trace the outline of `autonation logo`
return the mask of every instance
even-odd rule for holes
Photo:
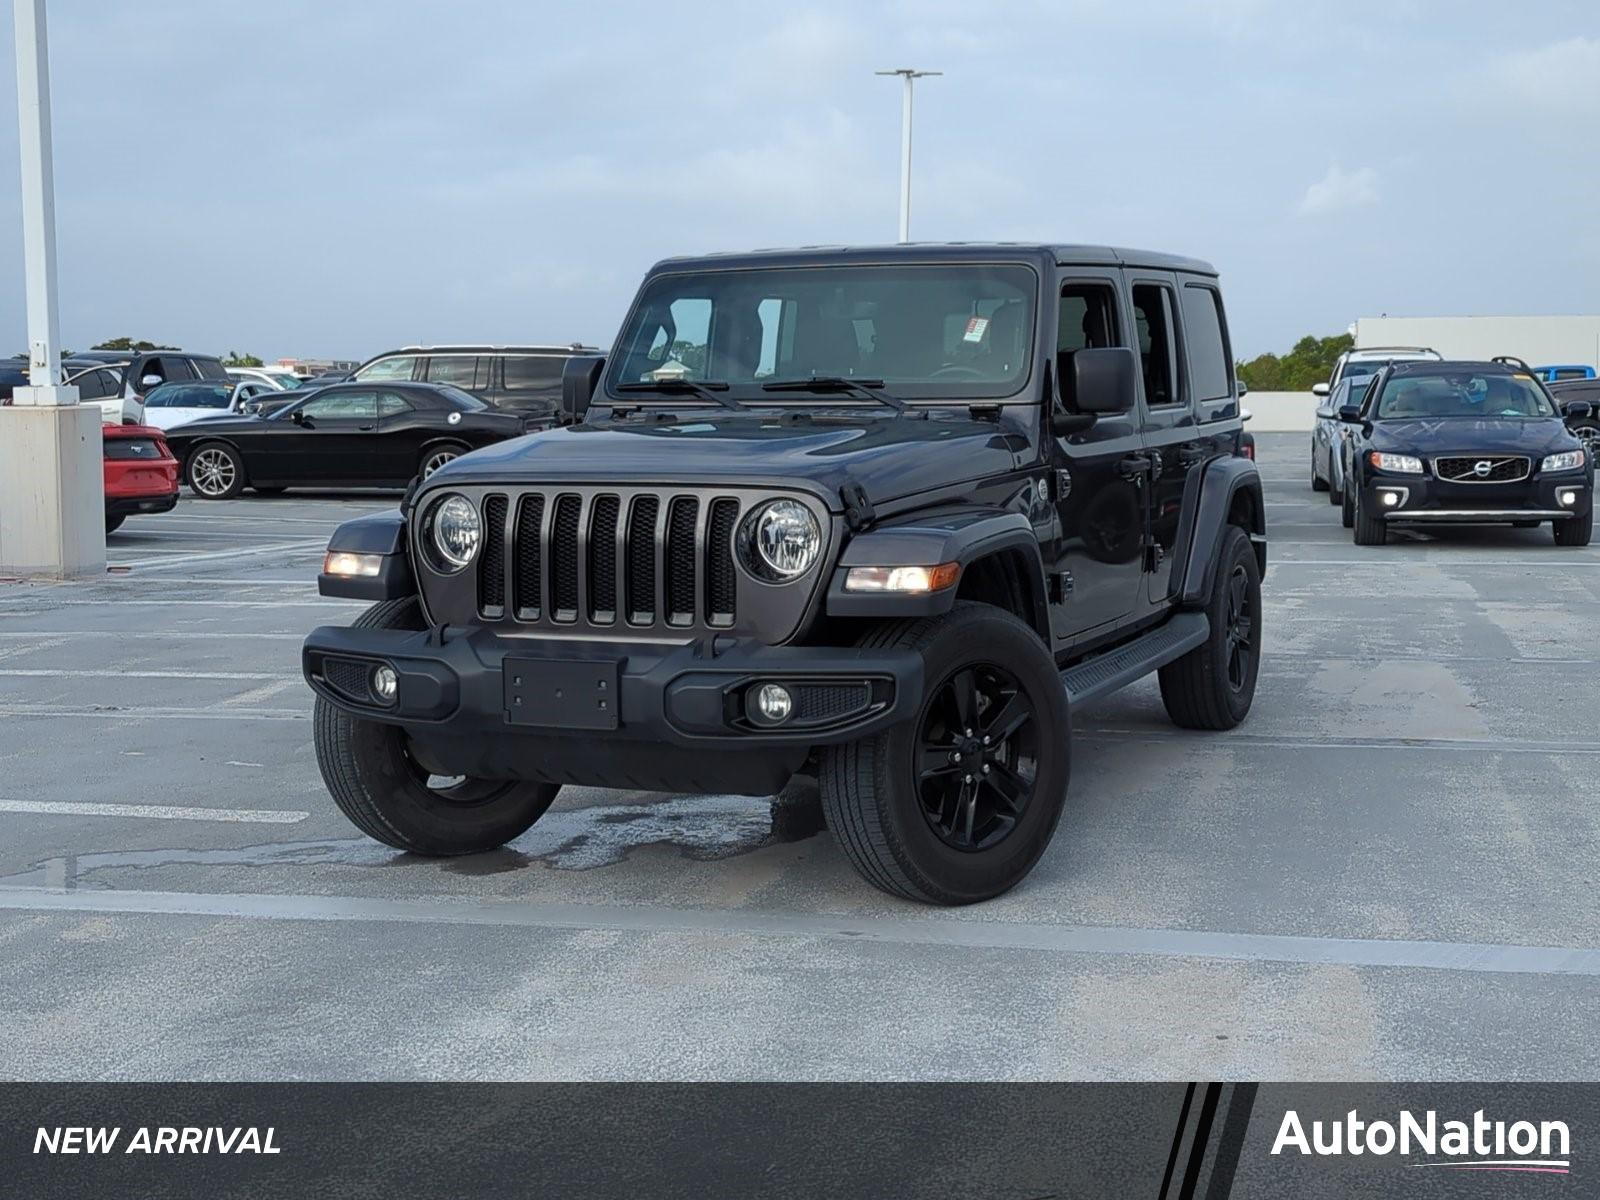
[[[1564,1174],[1570,1173],[1570,1133],[1565,1121],[1490,1121],[1480,1109],[1468,1120],[1440,1120],[1434,1109],[1419,1116],[1408,1110],[1401,1110],[1395,1120],[1364,1121],[1354,1109],[1339,1120],[1312,1120],[1309,1133],[1296,1110],[1286,1111],[1270,1153],[1277,1156],[1293,1150],[1305,1156],[1421,1156],[1425,1160],[1406,1164],[1414,1167],[1482,1171]]]

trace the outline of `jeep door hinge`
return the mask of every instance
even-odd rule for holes
[[[1049,578],[1049,599],[1051,603],[1062,603],[1071,598],[1074,587],[1074,579],[1071,571],[1059,571],[1051,574]]]
[[[848,526],[852,532],[860,532],[868,528],[875,522],[876,516],[874,508],[864,488],[859,482],[852,480],[841,485],[839,491],[845,510],[844,514]]]

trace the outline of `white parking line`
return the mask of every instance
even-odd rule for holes
[[[298,823],[308,818],[309,812],[297,810],[272,810],[228,809],[131,804],[34,801],[0,799],[0,812],[54,815],[120,817],[136,818],[274,824],[289,824]]]
[[[258,600],[236,599],[225,600],[184,598],[132,599],[117,597],[102,599],[68,598],[52,598],[48,607],[20,607],[28,602],[26,597],[0,595],[0,616],[31,616],[52,612],[61,607],[165,607],[188,606],[208,608],[223,612],[252,607],[277,608],[320,608],[332,606],[369,606],[372,601],[332,597],[316,597],[308,599],[271,598]],[[136,631],[129,636],[137,636],[144,631]],[[33,600],[34,605],[40,604],[40,600]]]
[[[131,670],[120,668],[106,670],[56,669],[0,669],[0,677],[75,678],[114,679],[171,679],[245,681],[254,682],[292,679],[299,680],[300,672],[222,672],[179,670],[151,671]]]
[[[951,948],[1128,957],[1174,958],[1547,975],[1600,976],[1600,948],[1348,938],[1135,927],[1094,927],[938,917],[851,917],[816,913],[695,910],[652,906],[592,905],[515,900],[393,899],[347,896],[240,893],[225,894],[0,887],[0,909],[43,912],[206,916],[318,922],[342,921],[574,930],[610,930],[648,934],[674,933],[708,937],[807,938]]]
[[[1566,557],[1515,559],[1481,559],[1463,556],[1422,558],[1406,557],[1393,553],[1385,555],[1381,552],[1369,558],[1327,559],[1274,558],[1269,554],[1269,570],[1285,566],[1379,566],[1387,569],[1397,566],[1466,567],[1513,567],[1531,569],[1554,569],[1591,568],[1600,567],[1600,559],[1577,559]],[[1312,546],[1320,543],[1298,543]]]
[[[310,718],[310,709],[276,709],[208,708],[106,705],[87,707],[48,705],[0,704],[0,716],[24,717],[85,718],[108,720],[144,720],[181,718],[187,720],[236,720],[302,721]]]
[[[116,638],[128,641],[162,639],[193,640],[219,640],[252,639],[304,641],[304,633],[272,633],[243,630],[234,632],[206,631],[193,632],[187,631],[139,629],[135,630],[121,629],[117,630],[86,630],[0,631],[0,638],[13,640],[45,637],[65,639],[82,638]]]
[[[193,562],[255,557],[276,553],[291,553],[326,549],[325,539],[317,539],[275,544],[225,551],[200,552],[191,554],[179,554],[163,559],[133,560],[108,563],[109,567],[135,568],[147,571],[167,569],[172,566]]]

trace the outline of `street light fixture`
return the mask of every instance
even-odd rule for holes
[[[903,80],[901,181],[901,194],[899,232],[899,241],[906,244],[909,240],[911,177],[913,88],[915,79],[943,74],[939,71],[928,71],[909,68],[898,68],[874,72],[881,76],[900,76]]]

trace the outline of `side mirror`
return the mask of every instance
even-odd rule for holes
[[[1338,417],[1341,422],[1350,423],[1362,423],[1361,410],[1359,405],[1345,404],[1338,409]]]
[[[1242,398],[1249,393],[1250,389],[1248,384],[1241,379],[1236,379],[1235,391],[1238,398]]]
[[[1319,398],[1326,397],[1330,391],[1329,385],[1325,382],[1320,382],[1313,385],[1311,389],[1312,394]]]
[[[147,374],[141,378],[140,383],[141,389],[148,390],[161,385],[164,381],[160,376],[152,374]]]
[[[297,409],[290,414],[291,422],[297,425],[304,425],[306,421],[305,415],[302,410]]]
[[[1593,407],[1588,402],[1580,401],[1570,401],[1562,405],[1563,416],[1567,418],[1586,418],[1593,415]]]
[[[1124,347],[1081,349],[1072,355],[1070,368],[1071,390],[1078,412],[1091,415],[1114,415],[1132,412],[1136,406],[1138,368],[1134,351]]]
[[[578,355],[567,358],[562,375],[561,417],[564,424],[575,424],[583,420],[595,393],[606,361],[604,356],[594,355]]]

